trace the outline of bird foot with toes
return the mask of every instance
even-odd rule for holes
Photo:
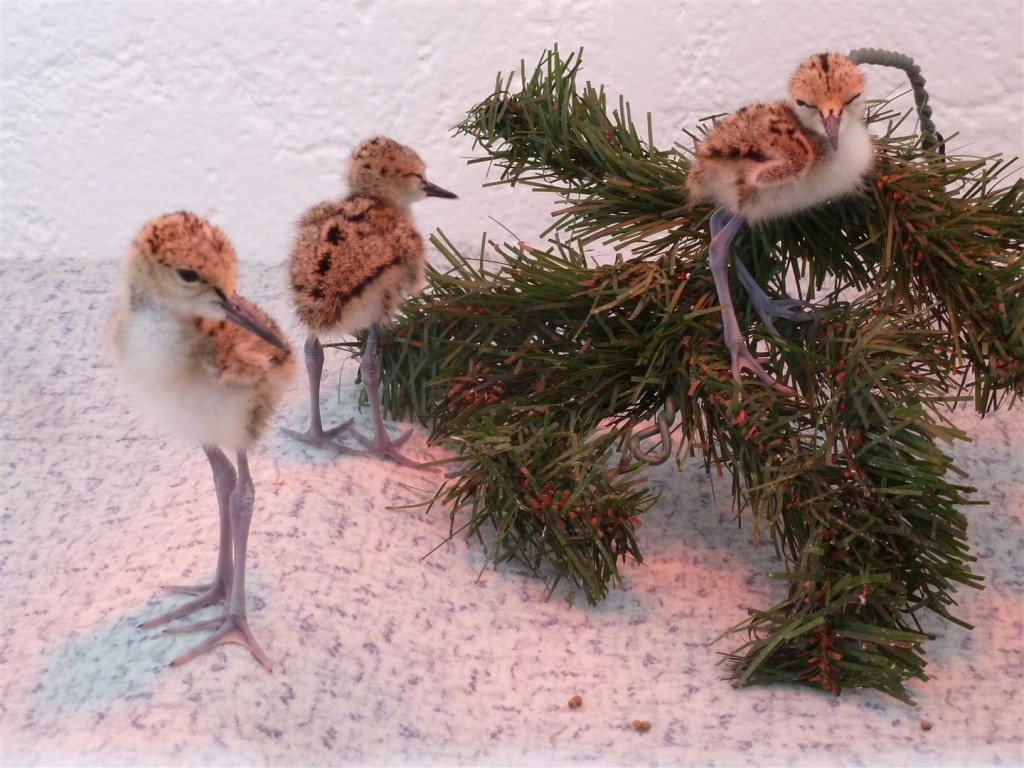
[[[353,429],[353,435],[365,446],[366,451],[359,452],[365,455],[371,455],[390,459],[403,466],[416,469],[431,469],[430,462],[418,462],[407,457],[397,449],[413,434],[411,429],[393,441],[386,432],[378,432],[373,439],[368,438]]]
[[[164,588],[171,593],[186,594],[196,595],[195,599],[189,601],[154,618],[139,624],[139,629],[150,629],[188,615],[208,606],[220,604],[225,601],[227,592],[225,582],[196,586],[171,586]]]
[[[227,615],[219,618],[203,621],[184,627],[165,630],[168,634],[177,634],[208,629],[214,627],[218,627],[217,631],[187,652],[175,658],[170,665],[175,667],[180,666],[206,653],[219,645],[233,643],[245,646],[267,671],[273,671],[269,658],[254,638],[245,615]]]
[[[220,522],[217,568],[211,585],[175,589],[198,596],[184,604],[140,625],[144,628],[154,627],[227,599],[228,609],[212,637],[172,663],[181,664],[223,642],[244,643],[265,667],[270,668],[269,660],[252,637],[244,615],[246,555],[255,494],[247,456],[265,430],[294,367],[291,349],[271,317],[237,294],[237,260],[233,247],[221,231],[193,213],[180,211],[155,218],[145,224],[132,241],[125,262],[125,283],[121,303],[110,326],[112,348],[121,378],[134,399],[161,423],[202,446],[212,471]],[[236,461],[233,466],[224,449],[235,452]]]
[[[374,415],[375,436],[372,442],[354,433],[369,450],[361,453],[389,458],[404,466],[422,467],[396,450],[404,438],[393,441],[386,436],[380,414],[381,363],[377,342],[380,326],[385,325],[397,314],[406,297],[419,293],[425,282],[426,252],[422,236],[416,229],[409,206],[425,198],[454,199],[458,196],[426,180],[424,161],[411,149],[381,135],[360,143],[351,154],[346,173],[350,193],[342,199],[326,201],[311,208],[300,218],[289,262],[289,278],[297,315],[308,331],[305,347],[312,424],[320,424],[319,394],[324,358],[320,337],[352,334],[367,328],[367,339],[361,367],[365,390]],[[320,441],[315,432],[306,442]],[[333,441],[324,447],[338,447]]]
[[[350,419],[337,426],[326,430],[316,430],[312,426],[303,433],[288,429],[281,429],[282,434],[317,448],[329,449],[341,454],[356,454],[360,452],[347,447],[334,439],[350,429],[354,419]]]
[[[750,301],[764,328],[775,337],[781,336],[776,329],[773,322],[773,318],[780,318],[799,323],[811,321],[812,317],[806,312],[794,310],[801,309],[809,309],[814,307],[813,303],[805,300],[792,298],[785,295],[779,298],[770,298],[755,280],[741,259],[736,258],[734,262],[738,276],[747,292]]]
[[[763,383],[784,395],[794,397],[798,394],[795,390],[777,381],[764,367],[761,361],[754,357],[745,344],[741,344],[736,348],[731,350],[732,360],[732,375],[737,384],[742,385],[741,373],[743,369],[749,370]]]
[[[781,393],[795,394],[768,374],[743,343],[728,280],[731,241],[745,224],[754,225],[791,215],[858,192],[874,162],[874,146],[864,119],[864,78],[854,62],[839,53],[819,53],[803,61],[790,79],[789,99],[749,105],[724,118],[696,145],[694,162],[685,181],[690,203],[713,202],[717,206],[710,219],[709,261],[722,313],[724,338],[732,357],[732,373],[737,382],[744,367]],[[734,263],[748,296],[766,330],[778,337],[772,318],[781,317],[794,322],[806,322],[812,317],[796,310],[809,304],[791,298],[770,299],[757,284],[739,258]]]
[[[750,300],[764,328],[773,336],[781,339],[781,334],[776,330],[773,319],[780,318],[796,323],[810,322],[813,318],[809,312],[796,310],[801,309],[808,309],[814,306],[811,302],[787,297],[772,299],[765,296],[761,298],[754,294],[750,294]]]

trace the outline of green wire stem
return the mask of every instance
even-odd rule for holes
[[[873,48],[861,48],[850,51],[849,58],[856,64],[867,64],[894,67],[903,70],[907,75],[911,85],[920,122],[922,136],[921,141],[923,148],[930,149],[941,148],[942,136],[937,133],[935,124],[932,118],[932,109],[929,103],[929,97],[925,86],[926,80],[921,74],[921,69],[910,56],[897,52]]]

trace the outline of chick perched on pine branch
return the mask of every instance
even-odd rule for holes
[[[425,248],[409,209],[411,204],[426,197],[457,198],[454,194],[426,180],[424,163],[414,151],[390,139],[377,136],[358,145],[353,152],[348,165],[349,197],[316,205],[300,218],[289,264],[290,283],[298,317],[308,331],[304,349],[310,390],[311,422],[306,433],[286,432],[305,442],[346,451],[331,439],[351,426],[349,422],[324,430],[320,416],[319,391],[324,359],[321,337],[345,335],[368,327],[368,338],[360,367],[376,431],[372,440],[352,431],[370,451],[408,466],[418,465],[398,452],[398,446],[408,434],[393,442],[385,429],[380,410],[380,359],[377,345],[379,327],[390,320],[405,297],[421,290],[424,280]]]
[[[696,147],[694,163],[686,182],[691,202],[712,201],[718,206],[711,218],[710,264],[722,311],[726,345],[732,357],[732,375],[739,382],[742,368],[748,368],[763,382],[786,394],[794,391],[777,382],[752,355],[741,336],[728,284],[729,249],[732,240],[744,223],[753,224],[789,215],[857,191],[874,163],[873,143],[864,123],[864,76],[848,57],[835,53],[821,53],[810,57],[797,68],[789,83],[790,100],[750,105],[724,118]],[[768,331],[775,333],[772,317],[781,317],[796,321],[806,320],[809,316],[795,309],[806,303],[795,299],[770,299],[755,282],[741,261],[735,263],[741,280],[756,311]]]

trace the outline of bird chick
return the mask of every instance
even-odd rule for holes
[[[789,83],[789,100],[746,106],[722,120],[696,147],[694,162],[687,179],[687,192],[692,202],[712,201],[718,206],[711,218],[710,264],[722,310],[725,341],[732,358],[732,374],[738,383],[743,367],[750,370],[763,382],[786,394],[794,394],[793,390],[778,383],[753,356],[741,337],[728,285],[729,250],[732,239],[744,223],[752,224],[789,215],[857,191],[873,164],[873,146],[864,121],[864,77],[852,60],[838,53],[822,53],[809,57],[796,69]],[[810,317],[794,309],[807,303],[787,298],[771,300],[756,283],[741,261],[736,260],[737,272],[760,319],[770,332],[777,335],[771,318],[781,317],[800,322]]]
[[[380,360],[378,346],[379,328],[390,320],[406,297],[421,290],[424,283],[425,249],[408,207],[424,197],[454,198],[458,197],[426,180],[424,163],[414,151],[386,137],[376,137],[359,144],[350,157],[347,172],[350,194],[347,198],[317,204],[299,219],[289,265],[290,284],[298,318],[308,331],[304,349],[310,390],[311,422],[306,433],[286,432],[308,443],[346,451],[331,439],[351,426],[351,421],[325,430],[320,416],[319,391],[324,359],[321,339],[369,329],[360,371],[370,403],[375,432],[372,441],[352,430],[356,437],[372,452],[408,466],[419,466],[396,450],[409,434],[393,441],[387,433],[380,412]]]
[[[164,427],[202,445],[212,468],[220,516],[220,544],[214,581],[197,587],[169,587],[171,591],[197,595],[194,600],[142,624],[143,629],[158,626],[212,604],[225,602],[224,613],[217,618],[166,631],[175,633],[215,628],[213,635],[171,663],[178,666],[225,642],[244,644],[269,671],[271,663],[250,632],[245,610],[245,557],[255,494],[246,456],[260,438],[293,370],[294,359],[277,326],[262,310],[238,296],[236,288],[236,255],[229,241],[218,229],[191,213],[179,212],[155,218],[144,225],[130,245],[124,265],[124,297],[110,324],[113,353],[123,384],[139,406]],[[224,450],[236,452],[237,468],[233,467]]]

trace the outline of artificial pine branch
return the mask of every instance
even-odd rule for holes
[[[899,132],[906,117],[880,101],[869,109],[879,159],[864,193],[747,232],[735,239],[758,281],[779,292],[791,277],[818,303],[812,324],[781,324],[782,340],[762,336],[749,308],[738,306],[739,315],[780,379],[801,393],[790,399],[754,381],[736,385],[722,341],[721,317],[707,262],[707,208],[688,208],[682,194],[690,162],[686,147],[662,151],[637,133],[624,100],[609,116],[604,90],[576,83],[581,60],[551,50],[514,91],[510,76],[455,129],[472,136],[506,183],[548,191],[558,200],[546,247],[493,243],[476,259],[465,257],[440,232],[431,240],[452,266],[430,272],[428,291],[410,303],[383,346],[385,407],[396,417],[409,412],[432,427],[432,440],[456,446],[461,458],[434,500],[448,505],[453,525],[482,537],[494,564],[515,557],[554,583],[565,578],[596,602],[618,578],[617,561],[642,557],[633,524],[655,500],[642,483],[642,467],[669,457],[698,456],[706,468],[731,472],[737,508],[767,528],[786,565],[787,598],[734,628],[750,639],[728,657],[738,684],[780,681],[804,683],[837,693],[844,687],[873,687],[907,701],[906,679],[925,678],[919,613],[923,608],[950,620],[955,587],[981,585],[971,566],[963,508],[972,489],[946,479],[959,473],[938,445],[967,438],[946,420],[950,408],[971,400],[979,413],[1012,404],[1024,388],[1024,304],[1021,300],[1022,182],[1004,183],[1013,162],[952,156],[949,138],[935,146]],[[597,243],[622,251],[611,265],[590,266],[586,254]]]

